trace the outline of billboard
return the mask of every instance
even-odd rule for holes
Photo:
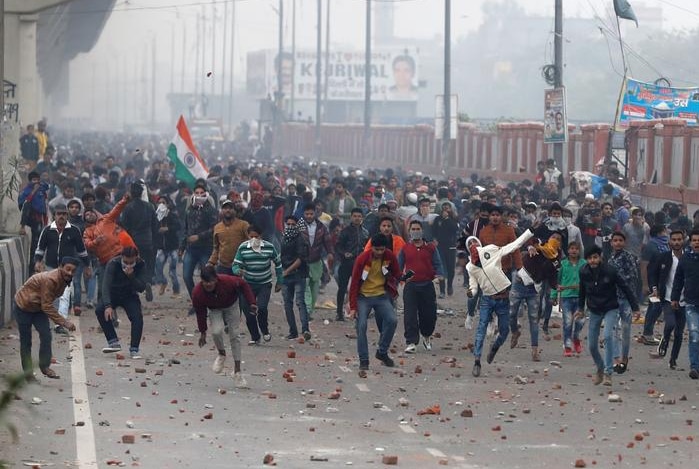
[[[619,110],[618,121],[621,127],[627,127],[630,121],[669,118],[683,119],[690,125],[694,126],[699,125],[699,87],[683,88],[668,87],[639,81],[628,77],[625,82],[622,105]]]
[[[418,60],[417,49],[388,49],[372,51],[371,63],[371,100],[376,101],[418,101]],[[359,101],[364,100],[366,70],[364,51],[342,50],[334,50],[330,52],[327,66],[328,78],[327,96],[329,100],[348,101]],[[316,100],[316,51],[299,50],[293,55],[289,52],[283,54],[281,62],[283,89],[285,99],[289,99],[293,87],[295,100]],[[246,88],[249,94],[258,98],[274,97],[277,86],[277,54],[274,50],[247,53],[247,81]],[[324,87],[326,67],[324,54],[321,69],[321,82]]]
[[[550,89],[545,90],[544,111],[544,143],[564,143],[568,141],[568,131],[566,107],[566,100],[565,87]]]

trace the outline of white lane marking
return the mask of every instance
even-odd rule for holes
[[[368,392],[370,391],[367,385],[363,383],[357,383],[356,386],[360,392]]]
[[[79,317],[74,317],[72,322],[76,325],[76,330],[73,334],[73,340],[71,346],[71,368],[73,407],[75,422],[84,422],[83,426],[75,426],[76,440],[76,468],[83,469],[97,468],[95,437],[88,396],[86,381],[86,374],[81,331]]]
[[[430,453],[433,457],[440,458],[446,458],[446,456],[444,453],[437,449],[433,448],[425,448],[428,453]]]
[[[407,424],[400,424],[399,427],[402,431],[409,434],[413,434],[417,432],[412,428],[412,427]]]

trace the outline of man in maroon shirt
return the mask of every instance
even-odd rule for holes
[[[234,360],[234,370],[232,375],[236,388],[247,388],[247,383],[241,372],[241,348],[238,333],[240,318],[238,311],[233,308],[240,294],[244,296],[249,305],[251,314],[257,314],[256,299],[248,283],[240,277],[224,275],[218,276],[215,267],[208,265],[202,269],[200,282],[192,291],[192,301],[197,317],[198,328],[200,332],[199,347],[206,345],[207,315],[211,324],[213,340],[218,351],[218,355],[212,366],[213,371],[218,374],[223,371],[226,355],[225,345],[223,337],[225,331],[228,335]]]

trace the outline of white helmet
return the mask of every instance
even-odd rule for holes
[[[412,193],[407,194],[407,201],[412,204],[417,204],[418,198],[416,193],[412,192]]]

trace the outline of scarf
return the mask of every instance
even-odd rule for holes
[[[298,228],[295,226],[292,227],[286,226],[283,232],[283,239],[284,243],[288,244],[294,241],[298,235]]]
[[[201,196],[192,195],[192,204],[195,206],[199,207],[203,206],[208,199],[207,195]]]
[[[252,238],[249,242],[249,247],[254,251],[258,253],[262,252],[261,251],[262,243],[262,239],[258,237],[256,238]]]
[[[169,211],[169,210],[166,204],[158,204],[158,206],[156,210],[156,216],[158,220],[158,221],[162,221],[168,215]]]
[[[264,199],[262,192],[254,192],[251,196],[250,204],[250,208],[255,211],[260,209],[263,205]]]
[[[555,238],[550,238],[547,242],[539,246],[540,251],[547,259],[552,260],[556,259],[558,256],[560,245],[560,241]]]
[[[548,217],[544,223],[547,228],[551,231],[561,231],[567,229],[567,225],[565,221],[562,217]]]
[[[663,236],[651,237],[650,242],[654,244],[659,252],[661,253],[670,251],[669,243],[669,237],[666,235]]]

